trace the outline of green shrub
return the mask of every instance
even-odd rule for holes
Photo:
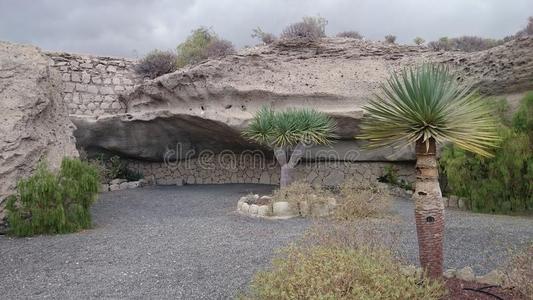
[[[168,51],[161,51],[156,49],[150,52],[145,56],[136,64],[135,69],[136,72],[141,75],[152,79],[165,74],[171,73],[177,70],[177,56],[174,52]]]
[[[533,93],[529,92],[523,100],[520,108],[511,121],[503,119],[500,131],[502,138],[501,146],[495,152],[494,158],[483,158],[468,153],[455,147],[447,147],[443,150],[440,160],[440,167],[443,174],[447,179],[449,192],[465,199],[466,207],[476,212],[503,213],[533,212],[533,153],[532,149],[533,141],[532,137],[533,109]]]
[[[96,200],[99,187],[99,175],[97,170],[92,166],[77,159],[64,158],[57,174],[50,171],[44,163],[40,164],[34,175],[18,182],[16,194],[10,197],[6,206],[10,233],[17,236],[29,236],[37,234],[50,234],[74,232],[91,226],[90,206]]]
[[[208,29],[203,27],[201,27],[192,31],[192,33],[186,40],[186,41],[177,46],[177,67],[180,68],[190,64],[196,64],[210,57],[219,57],[236,52],[233,46],[229,41],[219,38],[215,33]]]
[[[284,251],[282,255],[274,260],[272,269],[256,274],[252,281],[250,298],[255,299],[439,299],[444,293],[444,289],[441,283],[431,281],[425,278],[420,278],[416,275],[405,275],[400,268],[400,264],[396,262],[388,251],[365,247],[355,248],[315,246],[310,248],[290,247]]]

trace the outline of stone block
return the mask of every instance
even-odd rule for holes
[[[91,81],[91,77],[88,73],[84,72],[82,73],[82,77],[81,79],[83,83],[87,84]]]
[[[115,94],[113,89],[111,87],[107,86],[104,86],[100,88],[100,90],[101,94],[108,95],[110,95]]]
[[[258,210],[259,206],[255,204],[253,204],[249,206],[249,214],[252,215],[256,215],[258,214]]]
[[[127,181],[126,179],[114,179],[110,181],[110,185],[114,185],[123,183]]]
[[[132,182],[127,182],[127,188],[130,189],[138,188],[140,185],[139,181],[130,181]]]
[[[71,77],[71,81],[74,82],[81,82],[81,76],[80,72],[72,72]]]
[[[112,184],[109,186],[109,190],[112,191],[120,190],[120,185],[118,184]]]
[[[128,189],[129,188],[129,184],[128,182],[124,182],[119,185],[120,186],[120,190]]]
[[[470,267],[464,267],[464,268],[457,270],[456,275],[457,278],[467,281],[474,281],[476,278],[472,268]]]
[[[455,278],[456,276],[456,271],[457,273],[456,269],[449,269],[444,272],[443,271],[443,276],[446,278]]]
[[[257,215],[260,216],[268,216],[270,213],[270,207],[267,205],[260,205],[259,207],[258,205]]]
[[[241,206],[241,212],[246,213],[250,212],[249,211],[250,205],[246,203],[243,203]]]

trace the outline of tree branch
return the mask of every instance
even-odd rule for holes
[[[305,153],[305,150],[306,146],[304,143],[300,143],[298,144],[297,144],[292,153],[290,159],[288,163],[288,165],[292,168],[296,167],[296,166]]]
[[[287,155],[286,150],[280,147],[278,148],[274,148],[274,154],[277,160],[281,166],[287,164]]]

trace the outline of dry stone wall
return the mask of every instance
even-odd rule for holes
[[[278,185],[280,178],[280,169],[277,163],[271,161],[259,164],[253,161],[239,160],[233,160],[222,162],[223,158],[216,156],[209,161],[201,159],[193,159],[170,164],[164,163],[137,161],[128,161],[128,166],[131,170],[141,173],[147,181],[159,185],[208,184],[243,183],[253,183]],[[347,181],[354,181],[364,184],[377,182],[377,178],[383,175],[387,166],[393,165],[398,172],[399,177],[410,182],[415,180],[414,163],[357,162],[303,162],[296,167],[295,178],[315,185],[328,186],[337,186]]]
[[[118,95],[131,89],[143,80],[134,72],[134,61],[123,58],[101,57],[65,53],[49,52],[45,54],[51,58],[51,66],[60,72],[64,87],[62,94],[70,114],[85,115],[96,115],[122,113],[125,112],[125,105],[119,99]]]

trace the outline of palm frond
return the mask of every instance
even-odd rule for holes
[[[260,143],[265,144],[271,147],[289,147],[294,146],[299,143],[314,144],[329,144],[334,137],[333,132],[336,126],[335,121],[325,114],[312,109],[302,108],[304,109],[289,109],[285,111],[275,112],[270,108],[264,107],[259,110],[243,133],[245,137]]]
[[[368,112],[368,116],[363,119],[361,126],[361,133],[357,138],[370,141],[366,147],[375,148],[386,146],[403,147],[420,140],[426,143],[432,138],[439,143],[451,142],[464,149],[485,156],[491,156],[489,149],[497,145],[500,139],[497,133],[497,123],[492,113],[490,105],[468,85],[459,83],[454,73],[445,66],[430,64],[426,64],[416,68],[405,69],[399,74],[393,74],[381,87],[381,92],[363,108]]]

